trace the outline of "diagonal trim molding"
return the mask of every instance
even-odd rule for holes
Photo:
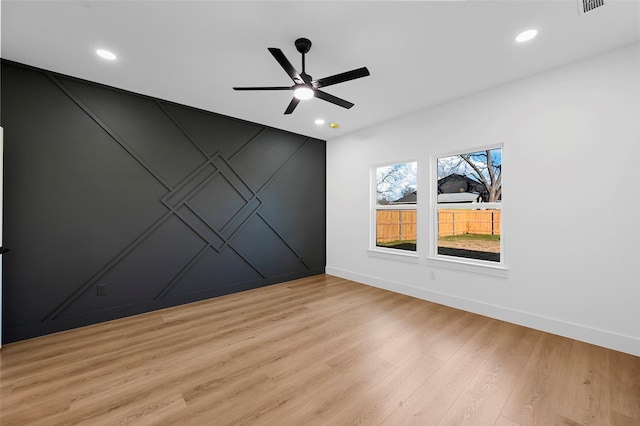
[[[140,312],[263,285],[324,272],[325,142],[302,136],[85,81],[3,60],[3,110],[20,138],[28,134],[27,144],[10,134],[5,138],[17,152],[38,152],[40,146],[56,145],[60,149],[47,165],[61,165],[51,178],[60,201],[50,207],[75,213],[71,216],[52,213],[44,239],[70,239],[79,243],[69,247],[69,256],[75,253],[91,260],[93,271],[81,264],[61,270],[54,260],[41,262],[44,273],[34,275],[30,266],[34,261],[25,250],[16,250],[8,280],[8,298],[25,307],[25,311],[11,310],[7,324],[11,341]],[[40,288],[61,288],[45,303],[30,305],[26,289],[15,285],[26,282],[36,295]],[[22,200],[48,200],[48,183],[26,197],[12,198],[16,211],[29,207]],[[106,244],[90,239],[102,222],[118,224]],[[9,218],[14,240],[35,224],[16,216]],[[125,176],[136,178],[129,186],[119,186],[119,193],[95,192],[114,187],[108,180]],[[127,208],[127,200],[137,199],[151,220],[141,223],[138,212]],[[64,160],[66,155],[88,158],[99,164],[97,169]],[[20,175],[26,168],[15,160],[11,182],[21,183]],[[83,211],[95,211],[99,217],[81,217],[77,225],[72,217]],[[32,160],[30,172],[36,177],[45,171]],[[97,284],[110,289],[107,297],[97,297]],[[75,121],[79,127],[95,126],[90,132],[73,133]],[[91,272],[78,282],[74,269]],[[17,186],[10,194],[35,190]],[[61,111],[68,123],[52,118]],[[178,252],[166,253],[170,246],[182,247]],[[87,206],[85,191],[96,206]],[[55,271],[57,283],[47,280]],[[33,105],[21,110],[13,104]],[[112,211],[126,213],[115,217],[108,213]],[[148,194],[162,192],[154,200]],[[55,95],[53,88],[69,101]],[[300,210],[295,216],[290,214],[291,209]],[[46,77],[49,87],[38,76]],[[38,126],[27,125],[37,119]],[[56,183],[65,181],[66,189]],[[136,226],[127,224],[132,217]]]

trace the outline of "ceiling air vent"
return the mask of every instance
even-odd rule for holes
[[[578,3],[579,13],[582,14],[589,12],[595,9],[604,5],[606,1],[602,0],[578,0]]]

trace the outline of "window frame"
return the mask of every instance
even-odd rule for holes
[[[367,250],[369,256],[404,261],[414,263],[418,263],[419,259],[418,250],[418,238],[420,225],[418,220],[419,214],[419,202],[417,198],[415,204],[378,205],[377,200],[377,171],[379,168],[402,164],[416,163],[416,187],[419,180],[420,168],[418,159],[409,159],[380,163],[372,165],[370,169],[370,213],[369,246]],[[377,245],[377,210],[416,210],[416,251],[403,249],[382,247]]]
[[[500,211],[500,258],[499,262],[463,257],[438,254],[439,220],[439,210],[443,209],[443,203],[438,204],[438,159],[455,156],[462,154],[501,149],[501,165],[504,164],[504,143],[490,144],[434,154],[430,159],[430,205],[429,212],[431,216],[429,238],[429,251],[426,263],[431,266],[447,268],[501,277],[506,277],[507,269],[505,259],[504,216],[504,199],[498,202],[486,202],[475,204],[482,209],[496,209]],[[446,203],[445,209],[450,210],[461,209],[470,209],[471,203],[456,202],[458,203]],[[505,183],[502,179],[501,184],[504,192]]]

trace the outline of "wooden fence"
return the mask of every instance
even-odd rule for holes
[[[466,234],[501,235],[501,210],[492,210],[440,209],[438,217],[438,237]],[[376,241],[380,243],[395,241],[407,241],[416,240],[417,230],[417,210],[378,210],[376,224]]]
[[[501,217],[501,210],[491,210],[493,209],[481,210],[451,209],[440,209],[438,217],[438,236],[441,237],[465,234],[486,235],[500,235]]]
[[[405,241],[416,240],[417,230],[417,219],[416,210],[377,210],[377,218],[376,223],[377,227],[376,234],[376,242],[383,243],[394,241]]]

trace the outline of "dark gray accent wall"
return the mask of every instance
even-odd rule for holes
[[[311,138],[9,62],[2,61],[1,123],[4,128],[5,157],[4,172],[4,246],[12,250],[3,256],[3,341],[9,342],[325,272],[325,142]]]

